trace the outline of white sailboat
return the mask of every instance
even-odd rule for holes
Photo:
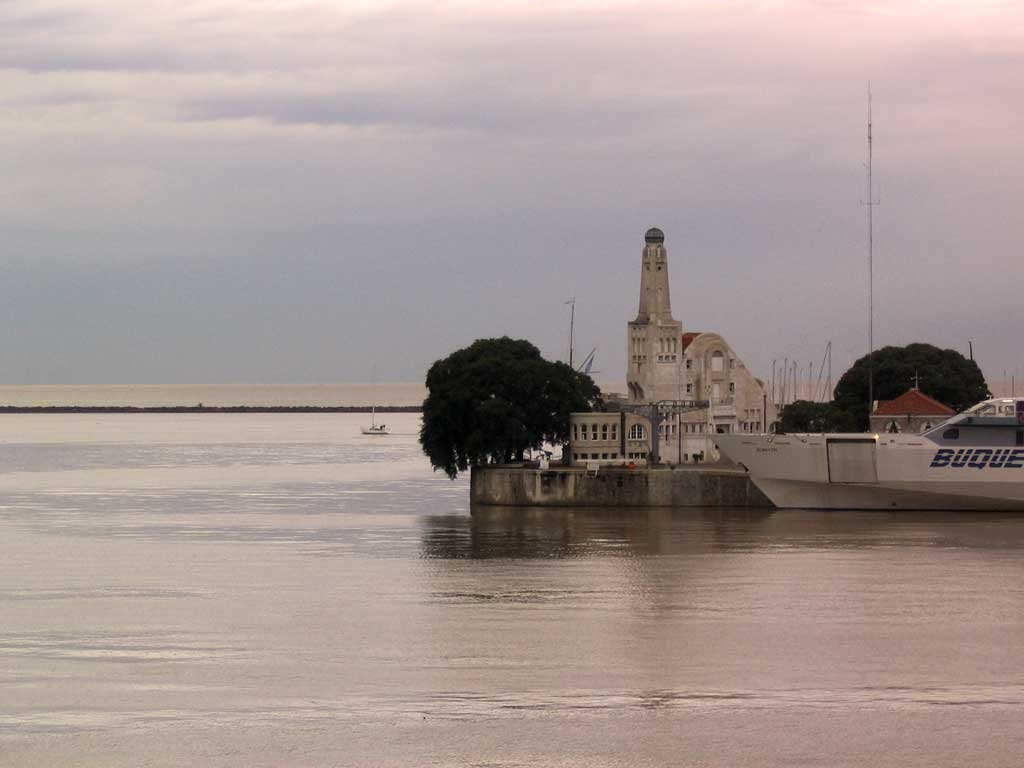
[[[371,424],[369,427],[365,426],[360,427],[363,435],[367,435],[384,436],[390,434],[390,429],[384,424],[377,424],[375,419],[376,397],[376,376],[374,371],[372,378],[373,398],[373,402],[371,406]]]

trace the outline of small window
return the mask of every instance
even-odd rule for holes
[[[950,440],[955,440],[959,438],[959,429],[955,427],[947,429],[943,433],[943,438]]]
[[[611,427],[611,440],[617,440],[617,424],[612,424]]]
[[[601,431],[601,440],[608,440],[608,424],[602,424]]]
[[[724,365],[725,361],[724,356],[721,351],[715,351],[711,357],[711,368],[712,372],[720,372],[724,370]]]
[[[686,359],[686,369],[688,370],[692,369],[692,362],[694,362],[690,359]]]
[[[598,426],[596,423],[591,426],[591,440],[598,441]]]
[[[729,386],[729,393],[734,395],[735,391],[735,383],[730,381]]]
[[[692,394],[693,392],[693,384],[691,383],[687,383],[686,386],[686,393],[688,394]]]

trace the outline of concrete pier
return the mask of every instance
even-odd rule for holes
[[[561,467],[545,469],[517,466],[484,466],[472,468],[470,497],[473,505],[580,507],[772,507],[771,503],[742,470],[721,468],[630,469],[623,467],[602,467],[594,475],[579,467]]]

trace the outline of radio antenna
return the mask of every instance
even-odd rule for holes
[[[574,327],[575,297],[563,303],[571,306],[571,310],[569,330],[569,345],[568,364],[571,369],[573,366],[574,340]]]
[[[868,372],[868,413],[869,419],[872,411],[874,402],[873,371],[873,354],[874,350],[873,333],[873,210],[880,202],[874,199],[873,176],[873,138],[872,97],[870,82],[868,82],[868,111],[867,134],[868,157],[867,164],[868,198],[866,202],[861,202],[868,207],[868,222],[869,312],[868,322],[869,352],[867,364]]]

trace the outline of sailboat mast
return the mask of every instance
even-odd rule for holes
[[[375,418],[376,392],[376,368],[374,363],[371,370],[371,395],[372,399],[371,408],[371,428],[376,428]]]

